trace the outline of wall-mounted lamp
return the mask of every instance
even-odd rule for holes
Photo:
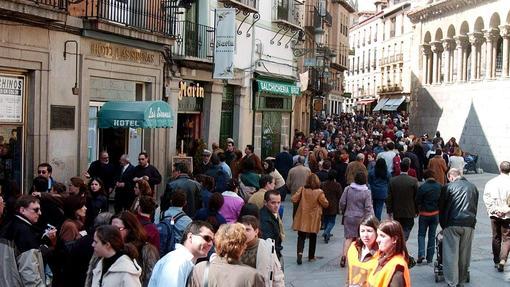
[[[72,94],[75,95],[79,95],[80,90],[77,83],[78,79],[78,42],[75,40],[67,40],[64,45],[64,49],[63,56],[65,61],[66,59],[67,54],[75,55],[76,62],[75,65],[75,81],[74,85],[72,89]],[[73,53],[67,52],[67,47],[68,43],[74,43],[75,45],[75,53]]]

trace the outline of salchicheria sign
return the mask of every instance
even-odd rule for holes
[[[258,84],[258,88],[259,92],[267,92],[265,93],[284,95],[290,96],[295,95],[300,95],[300,88],[296,85],[291,84],[282,82],[273,81],[261,80],[257,80]]]

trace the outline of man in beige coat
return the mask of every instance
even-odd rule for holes
[[[366,176],[368,179],[368,171],[365,165],[364,164],[365,155],[363,153],[359,153],[356,157],[356,160],[348,164],[346,171],[346,181],[347,185],[349,185],[354,182],[354,178],[357,173],[359,172],[363,172]]]
[[[289,172],[286,183],[287,186],[291,192],[291,195],[293,195],[301,188],[305,186],[307,178],[311,174],[311,170],[307,167],[304,166],[305,158],[304,156],[299,156],[297,162],[295,166],[289,170]],[[293,218],[297,210],[297,204],[294,204],[293,209]]]

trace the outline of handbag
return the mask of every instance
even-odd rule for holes
[[[348,193],[350,189],[350,186],[346,191],[346,202],[344,208],[342,210],[342,217],[341,224],[344,225],[345,216],[345,212],[347,207],[348,201]]]

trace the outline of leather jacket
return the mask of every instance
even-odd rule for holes
[[[466,180],[463,176],[444,186],[441,194],[439,203],[440,217],[440,224],[443,229],[452,226],[470,227],[474,228],[476,223],[477,207],[478,203],[479,193],[475,185]]]

